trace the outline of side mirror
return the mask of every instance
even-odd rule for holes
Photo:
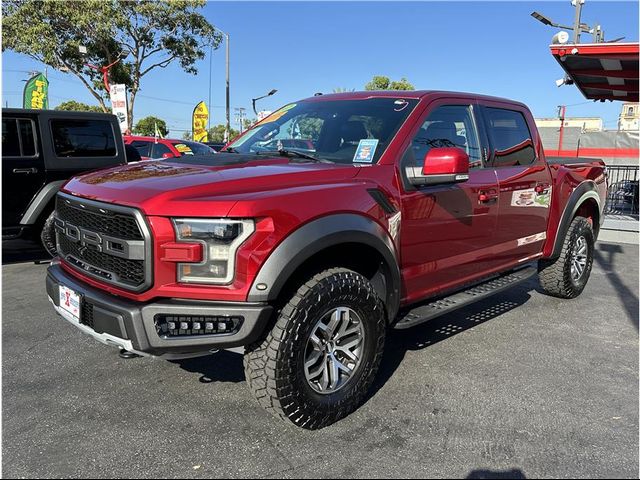
[[[167,153],[162,154],[162,158],[164,159],[175,158],[175,155],[172,153],[167,152]]]
[[[423,167],[408,167],[407,174],[411,184],[417,186],[421,186],[464,182],[469,179],[469,157],[462,149],[455,147],[443,147],[441,148],[433,148],[425,155]]]

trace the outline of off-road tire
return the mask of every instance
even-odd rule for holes
[[[356,272],[343,268],[332,268],[317,274],[301,286],[279,313],[275,324],[264,340],[246,348],[244,359],[244,366],[247,382],[259,403],[272,414],[307,429],[320,429],[345,417],[359,407],[365,398],[375,378],[383,352],[386,330],[386,317],[384,305],[367,279]],[[343,388],[330,394],[321,394],[314,391],[305,377],[304,364],[305,347],[316,324],[327,312],[336,307],[348,307],[358,314],[365,331],[361,361],[353,376]]]
[[[47,252],[54,258],[57,254],[57,248],[55,231],[54,222],[54,212],[52,212],[47,218],[44,223],[42,229],[40,233],[40,239],[42,244]]]
[[[574,298],[581,294],[587,283],[591,272],[594,256],[595,237],[590,222],[584,217],[576,216],[571,223],[564,239],[560,255],[557,259],[540,261],[538,265],[540,284],[545,293],[556,297],[569,299]],[[581,236],[586,240],[587,250],[587,257],[586,266],[581,276],[577,279],[573,278],[571,272],[572,257],[577,246],[578,240]]]

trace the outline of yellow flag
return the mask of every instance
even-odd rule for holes
[[[206,128],[209,116],[208,109],[204,101],[199,102],[193,110],[192,121],[192,132],[194,141],[203,142],[208,142],[208,133]]]

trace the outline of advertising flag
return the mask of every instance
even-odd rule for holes
[[[110,97],[112,109],[112,113],[117,117],[119,122],[121,131],[123,134],[127,132],[128,128],[128,114],[127,109],[126,86],[123,84],[115,84],[110,86]]]
[[[49,83],[47,78],[41,72],[29,79],[26,84],[23,95],[23,108],[28,109],[48,109],[48,91]]]
[[[192,128],[193,140],[199,142],[208,142],[208,133],[206,127],[209,116],[208,109],[204,101],[199,102],[193,110],[192,123]]]

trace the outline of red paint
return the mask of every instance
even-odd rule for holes
[[[138,294],[83,276],[62,261],[66,271],[90,285],[112,294],[144,302],[160,297],[225,301],[244,301],[257,274],[267,258],[293,231],[318,218],[336,213],[352,213],[368,218],[388,230],[389,216],[369,193],[368,189],[380,189],[401,214],[400,229],[397,236],[388,235],[399,261],[402,280],[402,304],[406,305],[518,264],[525,258],[550,254],[562,213],[572,191],[587,179],[597,182],[601,199],[606,195],[602,162],[574,165],[547,165],[539,136],[529,110],[521,103],[471,94],[420,91],[416,92],[360,92],[314,97],[304,101],[315,102],[382,96],[419,99],[419,103],[389,143],[378,164],[365,166],[296,162],[286,158],[263,156],[236,164],[207,166],[170,162],[145,162],[86,174],[71,180],[62,190],[82,197],[136,207],[144,214],[153,236],[153,261],[154,283],[151,290]],[[522,112],[530,129],[537,160],[533,165],[501,167],[469,168],[465,152],[455,149],[430,150],[425,173],[451,173],[468,171],[469,180],[461,183],[429,186],[419,189],[408,188],[403,181],[400,162],[406,150],[430,113],[440,105],[465,105],[503,107]],[[238,250],[233,284],[223,286],[213,285],[179,284],[176,280],[176,261],[197,261],[202,253],[195,244],[177,243],[171,217],[252,218],[256,222],[255,231]],[[550,207],[528,207],[512,205],[514,193],[529,189],[533,192],[539,186],[551,189]],[[547,240],[518,245],[518,239],[545,232]],[[500,153],[487,148],[490,157]]]
[[[430,150],[425,157],[423,168],[423,175],[461,174],[467,174],[469,169],[469,158],[467,154],[459,148],[444,147],[442,148],[435,148]]]

